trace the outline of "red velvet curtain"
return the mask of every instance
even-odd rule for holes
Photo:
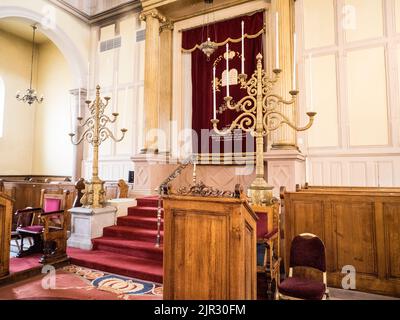
[[[196,139],[194,139],[193,153],[231,152],[235,151],[238,139],[243,151],[253,151],[254,143],[247,140],[247,147],[246,144],[246,139],[243,134],[241,139],[235,135],[235,147],[229,146],[228,140],[232,141],[232,137],[215,139],[209,136],[201,136],[202,129],[212,130],[212,125],[210,121],[213,117],[213,90],[212,86],[213,72],[213,64],[218,57],[226,52],[226,48],[223,44],[211,55],[210,59],[198,48],[191,53],[192,59],[192,127],[199,138],[198,145],[196,146]],[[207,40],[207,36],[213,41],[219,43],[226,41],[227,38],[236,39],[241,38],[241,22],[244,21],[245,28],[244,30],[245,34],[254,35],[260,32],[264,26],[264,12],[258,12],[253,14],[239,17],[233,19],[212,24],[207,27],[200,27],[183,32],[182,37],[182,49],[189,50]],[[244,43],[245,51],[245,72],[250,78],[256,68],[256,57],[258,53],[263,54],[263,35],[261,32],[258,37],[251,39],[246,38]],[[230,124],[240,113],[226,109],[223,114],[217,113],[217,117],[220,121],[219,126],[220,129]],[[234,101],[238,101],[247,94],[246,90],[240,89],[240,84],[235,85],[230,85],[230,96],[232,96]],[[229,62],[230,70],[234,68],[241,74],[241,58],[237,56]],[[221,79],[222,73],[226,67],[226,62],[224,58],[216,65],[216,77]],[[226,95],[226,86],[223,86],[216,96],[217,104],[217,111],[219,106],[223,104],[223,99]],[[235,43],[229,41],[229,50],[241,53],[241,42]]]

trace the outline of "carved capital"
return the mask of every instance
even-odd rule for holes
[[[151,10],[142,12],[139,17],[140,20],[145,21],[146,21],[149,16],[150,16],[153,18],[158,19],[160,23],[164,23],[168,21],[167,20],[165,16],[160,13],[157,9],[153,9]]]
[[[166,30],[169,31],[173,31],[174,29],[174,23],[168,20],[160,26],[160,33]]]

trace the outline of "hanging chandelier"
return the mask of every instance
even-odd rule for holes
[[[208,39],[206,41],[200,44],[200,50],[206,55],[208,60],[210,59],[210,57],[215,51],[218,47],[218,46],[213,40],[212,42],[209,36],[209,21],[207,21],[206,24],[207,35],[206,39]],[[207,4],[213,5],[213,0],[204,0],[205,6],[207,6]],[[204,13],[207,14],[207,12]]]
[[[32,25],[33,32],[32,43],[31,67],[30,78],[30,85],[28,89],[26,91],[24,95],[22,95],[19,91],[16,95],[16,99],[23,102],[28,104],[31,105],[36,102],[41,103],[42,103],[44,99],[42,95],[39,99],[37,93],[32,87],[33,71],[34,56],[35,44],[35,36],[37,27],[36,25]]]

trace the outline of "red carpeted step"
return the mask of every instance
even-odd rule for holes
[[[101,237],[92,240],[93,244],[93,249],[98,250],[112,252],[116,253],[123,254],[140,258],[148,259],[162,262],[163,258],[163,249],[155,246],[155,241],[151,242],[135,240],[129,240],[121,238],[105,237]]]
[[[115,226],[107,227],[103,229],[103,236],[108,237],[114,237],[123,238],[131,240],[140,240],[152,242],[156,242],[157,230],[155,229],[146,229],[134,227],[122,226]],[[163,231],[161,231],[161,237],[163,237]]]
[[[137,206],[153,207],[157,208],[158,206],[158,196],[153,196],[149,197],[141,198],[137,199]],[[161,204],[162,206],[162,201]]]
[[[153,217],[157,217],[157,208],[152,207],[148,207],[136,206],[137,207],[132,207],[128,208],[128,215],[130,216],[134,216]]]
[[[131,216],[119,217],[117,220],[117,225],[122,226],[138,227],[140,228],[156,230],[157,228],[157,218],[155,217],[149,217],[135,216]],[[163,228],[163,221],[161,221],[161,228]]]
[[[86,251],[74,248],[69,248],[67,252],[70,258],[72,263],[81,266],[98,270],[126,276],[139,279],[161,283],[163,279],[163,267],[162,262],[146,259],[133,257],[128,255],[99,250]]]

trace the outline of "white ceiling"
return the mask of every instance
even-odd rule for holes
[[[32,41],[32,27],[33,22],[25,19],[17,18],[5,18],[0,20],[0,29],[11,34],[15,35],[28,41]],[[50,40],[40,31],[40,25],[36,31],[35,43],[41,44],[46,42]]]

